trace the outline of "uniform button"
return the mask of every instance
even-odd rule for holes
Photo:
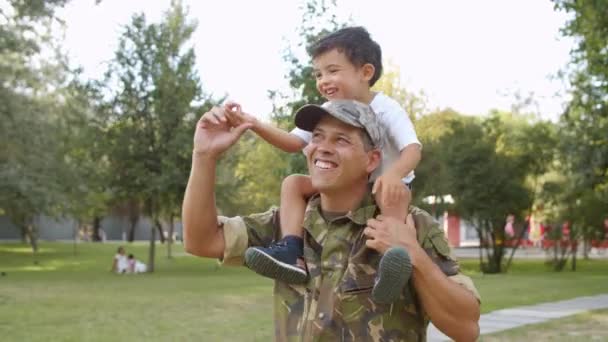
[[[324,319],[325,315],[326,314],[322,312],[321,313],[320,312],[318,316],[319,318],[320,319]]]

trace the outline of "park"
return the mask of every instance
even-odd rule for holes
[[[364,85],[371,113],[376,110],[371,100],[381,95],[396,103],[402,120],[410,123],[421,159],[414,170],[390,178],[411,192],[411,210],[419,210],[441,236],[427,242],[463,275],[471,279],[480,296],[479,341],[608,341],[608,87],[608,4],[563,0],[486,5],[464,4],[396,4],[385,0],[363,12],[359,1],[331,0],[293,0],[276,4],[277,20],[263,25],[249,14],[262,8],[241,0],[214,3],[179,0],[148,2],[0,0],[0,339],[7,341],[264,341],[278,340],[275,295],[282,282],[263,277],[247,267],[222,266],[219,254],[192,247],[192,211],[235,218],[266,211],[281,204],[282,182],[292,174],[313,174],[304,139],[300,147],[279,148],[260,133],[260,126],[294,133],[296,114],[304,104],[322,105],[342,90],[323,87],[314,43],[346,28],[362,29],[382,46],[381,60],[361,65],[339,47],[330,49],[360,70],[373,70]],[[226,149],[206,160],[214,189],[203,194],[215,204],[187,210],[186,197],[197,161],[197,134],[215,129],[200,117],[230,110],[234,100],[244,122],[216,122],[229,133],[248,126]],[[451,340],[434,325],[432,315],[427,332],[419,334],[429,341]],[[377,136],[361,125],[368,139],[399,136],[387,124]],[[252,217],[246,217],[249,248],[256,239]],[[238,26],[214,14],[233,11]],[[403,32],[397,32],[390,23],[403,22]],[[365,187],[376,181],[367,173]],[[326,169],[341,166],[327,161]]]

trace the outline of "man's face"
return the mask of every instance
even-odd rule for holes
[[[380,163],[380,152],[376,150],[365,151],[361,129],[349,125],[329,115],[325,115],[316,126],[312,133],[312,140],[305,149],[309,171],[313,185],[319,192],[348,191],[361,182],[367,183],[368,176]]]
[[[367,91],[369,87],[369,81],[373,75],[374,70],[370,63],[361,67],[357,67],[349,61],[345,54],[336,49],[332,49],[314,58],[313,62],[314,74],[318,91],[322,96],[328,100],[343,99],[353,99],[365,102],[362,97]]]

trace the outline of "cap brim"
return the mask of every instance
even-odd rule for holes
[[[309,104],[302,107],[296,112],[295,117],[295,126],[305,131],[312,132],[317,124],[323,116],[328,115],[332,115],[326,110],[318,105]]]

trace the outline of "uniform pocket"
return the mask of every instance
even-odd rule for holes
[[[451,251],[446,238],[442,231],[438,231],[434,232],[431,232],[429,238],[432,245],[433,249],[429,255],[435,263],[442,271],[446,276],[452,276],[458,274],[459,270],[459,266],[456,260],[451,257]]]
[[[365,292],[371,292],[375,282],[376,270],[368,265],[364,264],[349,264],[340,284],[339,288],[341,293],[346,294],[357,294]]]

